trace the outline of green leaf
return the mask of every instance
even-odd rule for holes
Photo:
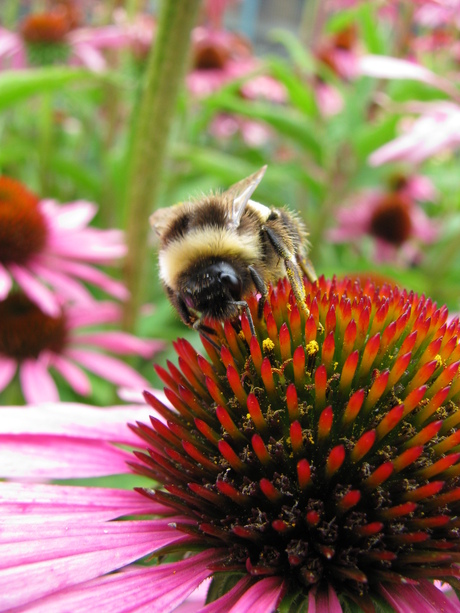
[[[213,602],[227,593],[233,588],[244,575],[241,573],[222,573],[214,575],[207,593],[206,604]]]
[[[286,50],[296,66],[297,66],[303,70],[308,74],[313,74],[315,70],[315,62],[310,52],[295,34],[285,29],[276,29],[270,32],[269,37],[271,41],[281,44]]]
[[[58,67],[48,67],[44,68],[16,71],[6,71],[0,72],[0,110],[7,108],[34,95],[59,90],[73,83],[85,81],[88,83],[97,79],[101,79],[101,75],[93,73],[87,70],[78,68]],[[103,78],[107,78],[106,74]]]
[[[294,106],[307,115],[314,116],[318,116],[318,111],[313,89],[309,84],[305,77],[300,76],[294,72],[290,66],[284,61],[278,58],[272,58],[268,60],[268,66],[271,74],[284,85],[289,95],[290,100]]]

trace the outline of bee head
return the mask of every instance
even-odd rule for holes
[[[243,287],[243,283],[240,275],[230,263],[223,261],[208,263],[197,269],[186,277],[181,285],[181,295],[187,307],[198,311],[211,318],[219,318],[231,316],[235,310],[233,302],[241,300]]]

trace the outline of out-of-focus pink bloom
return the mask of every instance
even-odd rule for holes
[[[395,260],[400,252],[405,261],[413,262],[419,254],[417,242],[429,243],[435,240],[438,232],[434,222],[428,218],[416,200],[434,197],[436,193],[430,181],[425,177],[414,176],[395,186],[393,191],[368,190],[355,197],[352,202],[339,209],[336,215],[337,225],[328,232],[329,239],[335,242],[355,242],[367,235],[375,238],[375,259],[380,262]]]
[[[0,305],[0,393],[8,386],[18,370],[23,396],[29,403],[59,400],[59,393],[51,372],[58,372],[79,395],[88,396],[91,392],[90,382],[82,367],[119,386],[134,388],[144,388],[149,383],[131,367],[116,358],[106,355],[106,351],[124,355],[137,355],[149,360],[163,345],[160,341],[140,339],[132,335],[114,330],[96,331],[92,326],[119,322],[121,313],[118,305],[108,302],[64,306],[56,317],[52,317],[44,313],[22,293],[12,292]]]
[[[356,51],[357,41],[357,28],[352,24],[337,32],[320,42],[318,46],[314,51],[314,55],[320,63],[326,66],[331,70],[340,78],[344,80],[350,80],[356,77],[358,56]]]
[[[60,299],[89,302],[93,297],[80,281],[88,282],[119,299],[126,299],[127,293],[125,286],[96,268],[91,264],[109,264],[123,256],[126,251],[122,232],[117,230],[104,230],[88,227],[97,210],[96,206],[86,201],[78,201],[61,205],[51,200],[41,200],[16,180],[2,176],[0,180],[0,300],[7,296],[14,282],[18,284],[27,296],[39,305],[45,313],[54,314],[59,313]]]
[[[429,28],[437,28],[444,25],[453,26],[460,28],[460,0],[425,0],[419,3],[420,5],[417,9],[414,15],[414,22],[421,26]]]
[[[219,89],[227,83],[256,71],[261,65],[252,54],[249,42],[241,36],[235,33],[223,30],[214,30],[203,27],[196,27],[192,34],[192,45],[193,65],[192,70],[187,77],[187,87],[192,94],[198,97],[206,96]]]
[[[317,105],[320,112],[324,117],[329,117],[338,114],[343,108],[344,102],[342,96],[335,86],[332,85],[317,77],[314,82],[314,89]]]
[[[0,28],[0,67],[16,69],[26,68],[31,65],[45,65],[51,63],[67,63],[85,66],[95,72],[103,71],[107,65],[102,50],[107,49],[125,47],[129,42],[129,34],[126,29],[111,25],[102,27],[86,28],[77,28],[74,14],[63,8],[64,2],[49,12],[39,13],[32,13],[26,16],[21,24],[19,33],[12,32],[4,28]]]
[[[415,164],[419,163],[439,153],[456,149],[460,143],[460,106],[452,102],[442,102],[429,103],[413,103],[410,108],[415,112],[422,112],[421,116],[413,121],[408,129],[401,135],[374,151],[369,158],[369,164],[375,167],[388,162],[399,161],[404,161]]]
[[[250,120],[237,115],[223,114],[218,114],[211,122],[209,128],[211,134],[216,138],[220,140],[227,140],[239,134],[247,146],[256,148],[265,145],[272,135],[270,128],[261,122]]]

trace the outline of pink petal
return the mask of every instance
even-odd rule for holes
[[[163,506],[132,490],[121,490],[106,488],[53,485],[45,484],[0,482],[0,504],[2,519],[2,535],[19,523],[23,526],[29,524],[51,522],[56,526],[58,522],[67,523],[71,520],[74,524],[80,521],[88,521],[97,522],[110,520],[127,515],[144,515],[165,512]]]
[[[119,26],[110,25],[108,26],[74,29],[69,35],[69,39],[72,44],[82,43],[92,45],[93,47],[106,48],[119,48],[130,42],[130,38],[127,30],[119,27]]]
[[[107,63],[104,57],[99,50],[89,44],[81,43],[76,43],[73,47],[73,53],[76,60],[90,70],[96,73],[100,73],[107,69]]]
[[[4,390],[8,385],[10,383],[16,372],[17,364],[15,360],[0,355],[0,392]]]
[[[12,285],[12,280],[10,275],[3,265],[0,262],[0,300],[3,300],[7,296],[11,289]]]
[[[41,277],[45,282],[53,287],[57,294],[66,299],[83,303],[86,302],[92,302],[93,298],[89,291],[84,286],[68,276],[58,271],[40,264],[39,260],[37,259],[29,264],[29,269],[39,277]]]
[[[71,479],[78,478],[85,478],[118,474],[122,474],[130,472],[125,462],[133,460],[132,454],[116,448],[108,443],[77,438],[47,435],[27,435],[0,435],[0,475],[9,478]]]
[[[250,576],[243,576],[232,589],[228,591],[225,595],[200,609],[197,613],[222,613],[222,611],[229,611],[231,607],[233,607],[245,593],[252,581]]]
[[[43,527],[45,538],[41,538],[39,526],[36,531],[38,538],[26,541],[23,548],[16,542],[8,556],[8,550],[1,553],[2,562],[9,566],[0,571],[0,587],[4,610],[32,603],[35,611],[39,610],[37,600],[77,585],[70,609],[61,604],[51,609],[50,605],[56,597],[51,597],[41,610],[51,611],[82,610],[81,605],[77,605],[80,596],[84,598],[84,582],[112,572],[145,556],[161,547],[188,538],[170,529],[156,529],[156,521],[124,521],[85,525],[79,524],[62,527],[61,536],[46,538],[47,528]],[[131,598],[137,598],[136,591],[144,586],[144,594],[158,588],[154,581],[158,566],[148,570],[142,567],[123,574],[110,575],[102,580],[104,593],[108,596],[114,583],[118,598],[126,602],[126,596],[122,596],[120,586],[127,588],[132,584]],[[114,610],[98,588],[99,580],[93,593],[93,611]],[[105,610],[95,598],[99,592],[106,606]],[[13,552],[19,554],[16,559]],[[141,580],[136,580],[140,574]]]
[[[83,396],[88,396],[91,392],[91,384],[89,379],[85,372],[72,362],[64,357],[56,354],[52,359],[52,366],[58,371],[74,390],[77,393]]]
[[[142,389],[149,387],[149,382],[128,365],[115,358],[87,350],[71,348],[66,350],[66,355],[89,370],[102,377],[118,385]]]
[[[24,268],[14,264],[10,264],[9,268],[14,279],[29,298],[40,307],[43,312],[54,317],[60,314],[60,307],[55,297],[51,291],[43,285],[28,271]]]
[[[33,605],[33,611],[37,613],[62,613],[62,611],[91,611],[96,610],[100,613],[113,613],[133,611],[137,613],[167,613],[175,609],[204,580],[212,573],[206,569],[207,565],[216,559],[216,554],[212,551],[196,555],[179,562],[151,567],[133,567],[120,572],[80,584],[73,588],[67,588]]]
[[[151,358],[155,352],[162,350],[165,346],[164,342],[156,340],[144,340],[127,333],[116,331],[102,332],[80,335],[74,337],[74,342],[80,344],[86,344],[95,346],[117,353],[129,355],[139,355],[147,359]]]
[[[316,588],[309,591],[308,608],[309,613],[343,613],[343,611],[336,593],[330,584],[328,585],[327,590],[322,589],[318,591]]]
[[[59,400],[59,395],[57,387],[48,371],[44,361],[40,359],[35,360],[29,359],[25,360],[20,364],[19,373],[21,388],[26,402],[31,403],[37,403],[50,401],[54,402]]]
[[[269,577],[260,580],[250,587],[229,611],[229,613],[271,613],[275,612],[286,589],[284,579],[280,577]]]
[[[130,294],[123,283],[112,278],[101,271],[91,266],[78,262],[61,259],[57,259],[53,263],[55,267],[62,271],[99,287],[109,294],[121,300],[126,300]]]
[[[115,303],[106,301],[106,302],[97,302],[97,308],[88,308],[88,305],[69,305],[66,309],[66,314],[71,328],[77,328],[108,323],[119,323],[122,313],[121,306]]]
[[[100,230],[92,228],[87,228],[81,231],[56,234],[50,238],[50,251],[62,257],[74,258],[85,261],[104,263],[111,262],[124,256],[126,252],[126,247],[123,242],[123,233],[118,230]]]
[[[143,422],[149,422],[149,416],[155,411],[148,405],[136,406],[106,407],[101,408],[75,403],[58,402],[24,407],[2,407],[0,414],[0,435],[16,435],[33,436],[54,435],[55,437],[84,439],[95,442],[99,441],[114,442],[126,445],[139,446],[140,440],[136,434],[128,427],[128,423]]]
[[[97,208],[93,203],[86,201],[77,201],[61,205],[52,200],[43,200],[38,204],[43,213],[48,218],[48,222],[51,226],[52,230],[60,232],[65,231],[73,231],[83,229],[87,226],[97,213]]]
[[[393,584],[389,586],[380,585],[380,590],[385,599],[400,613],[413,613],[417,611],[425,613],[438,613],[441,611],[444,613],[457,613],[460,609],[460,603],[457,598],[453,601],[446,597],[441,590],[437,588],[430,582],[426,580],[421,580],[418,585],[413,585]]]

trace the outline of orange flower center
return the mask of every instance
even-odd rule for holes
[[[0,176],[0,263],[24,263],[33,255],[40,252],[46,243],[47,233],[46,221],[38,207],[38,198],[18,181],[4,176]]]
[[[0,302],[0,353],[18,361],[29,358],[37,358],[43,350],[49,350],[55,353],[60,353],[66,344],[67,328],[64,314],[54,318],[42,312],[38,306],[31,302],[29,298],[22,293],[14,292],[7,297],[4,301]]]
[[[394,193],[383,196],[379,204],[372,215],[370,227],[370,232],[372,235],[396,246],[400,246],[410,237],[412,230],[412,223],[407,200],[398,194]]]
[[[224,47],[224,46],[209,42],[204,42],[204,41],[196,45],[194,52],[194,58],[193,65],[195,69],[204,70],[223,69],[228,61],[230,55],[229,50]]]
[[[71,28],[71,24],[66,11],[54,10],[54,11],[32,14],[27,16],[23,21],[21,25],[21,33],[24,39],[28,43],[57,43],[62,42]]]

